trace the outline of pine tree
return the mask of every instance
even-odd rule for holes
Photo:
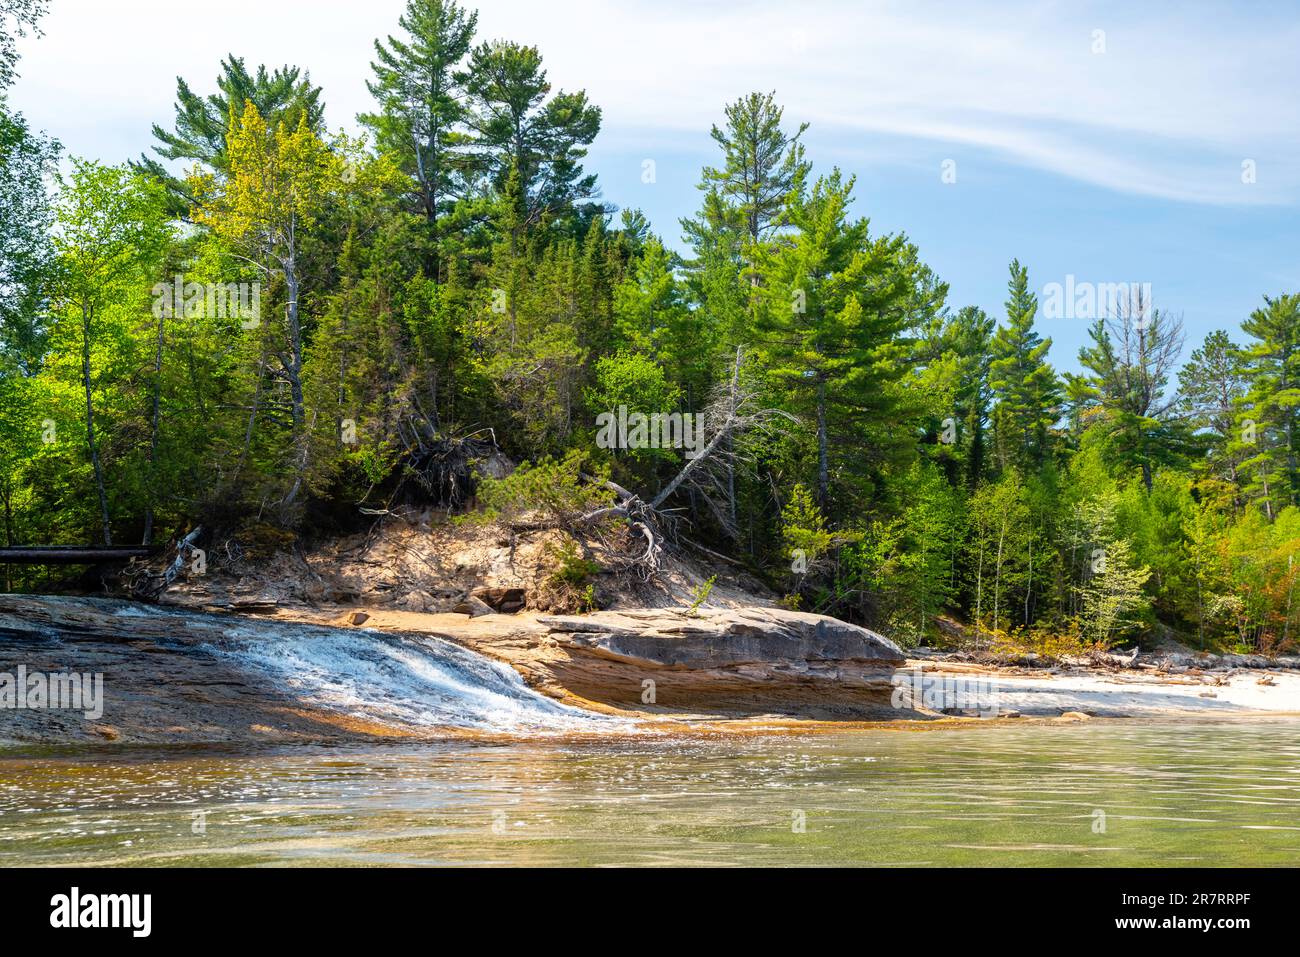
[[[783,109],[775,104],[774,93],[762,94],[755,92],[725,106],[726,128],[712,127],[711,136],[724,153],[721,167],[705,167],[699,187],[705,198],[698,216],[680,221],[695,256],[686,266],[705,305],[715,313],[718,327],[732,331],[725,337],[722,352],[727,356],[749,341],[742,324],[753,322],[758,305],[756,290],[761,284],[761,249],[785,223],[789,201],[803,193],[811,168],[799,140],[809,124],[803,124],[791,135],[782,128]],[[719,269],[728,277],[720,282]]]
[[[1189,417],[1191,426],[1200,435],[1208,438],[1208,465],[1212,473],[1236,486],[1238,482],[1239,457],[1230,451],[1236,434],[1235,423],[1236,412],[1245,396],[1247,383],[1240,347],[1233,343],[1226,332],[1219,330],[1209,334],[1202,346],[1194,350],[1179,374],[1179,411]]]
[[[672,269],[668,252],[656,237],[647,240],[633,269],[615,293],[615,321],[620,346],[652,355],[658,355],[669,327],[674,323],[674,315],[684,310],[678,285]]]
[[[1006,304],[1007,324],[999,328],[993,337],[990,367],[990,384],[998,404],[997,412],[998,442],[1002,468],[1038,469],[1046,462],[1051,452],[1052,431],[1059,417],[1060,387],[1056,374],[1046,359],[1052,340],[1041,338],[1032,328],[1038,305],[1036,296],[1029,290],[1027,269],[1014,260],[1010,266],[1009,297]]]
[[[759,264],[769,283],[764,290],[761,332],[762,348],[772,381],[815,431],[817,503],[825,510],[832,504],[832,473],[854,461],[853,479],[860,481],[872,458],[878,466],[900,439],[896,427],[900,401],[896,385],[903,373],[904,348],[898,338],[907,321],[906,308],[911,278],[906,267],[909,248],[903,236],[869,238],[867,221],[847,218],[853,184],[837,171],[818,180],[807,198],[793,194],[789,218],[794,231],[786,242],[764,253]]]
[[[1247,456],[1240,466],[1248,481],[1247,491],[1259,501],[1271,520],[1284,506],[1300,502],[1300,471],[1297,467],[1297,450],[1300,445],[1300,431],[1297,427],[1297,408],[1300,404],[1300,294],[1265,297],[1265,306],[1254,311],[1241,328],[1256,341],[1247,346],[1242,358],[1250,386],[1238,417],[1239,444],[1236,448]]]
[[[588,102],[585,91],[552,93],[538,48],[496,40],[476,47],[471,51],[467,84],[469,99],[469,124],[475,137],[469,147],[480,175],[493,190],[503,191],[513,170],[519,174],[524,222],[529,227],[547,225],[564,216],[582,212],[581,207],[598,196],[595,174],[584,173],[581,162],[600,128],[601,110]]]
[[[922,392],[936,392],[936,375],[944,384],[941,404],[931,419],[929,440],[937,444],[936,457],[950,464],[950,482],[963,484],[973,492],[988,469],[988,437],[991,397],[989,374],[992,334],[996,323],[980,309],[968,306],[951,315],[938,316],[923,331],[915,361],[923,371],[914,384]]]
[[[1183,346],[1182,323],[1138,298],[1109,320],[1099,320],[1088,330],[1093,344],[1080,350],[1080,363],[1090,371],[1098,407],[1092,421],[1097,439],[1101,440],[1112,465],[1123,471],[1138,471],[1148,492],[1152,489],[1155,468],[1184,462],[1192,438],[1175,407],[1178,396],[1167,389]]]
[[[713,125],[711,135],[725,155],[722,167],[705,167],[701,189],[715,194],[734,214],[747,244],[755,245],[768,239],[781,226],[789,195],[801,192],[811,167],[804,157],[804,148],[798,141],[809,125],[804,122],[792,136],[782,129],[783,109],[775,104],[774,93],[762,94],[753,92],[725,107],[726,129]]]
[[[309,75],[299,68],[287,65],[270,73],[263,64],[250,74],[243,59],[232,55],[221,62],[221,74],[217,79],[218,92],[205,97],[195,94],[183,78],[177,77],[174,131],[168,131],[158,124],[153,124],[153,136],[161,143],[152,149],[163,159],[196,161],[212,172],[223,175],[228,169],[227,136],[232,117],[240,117],[249,103],[273,130],[280,123],[294,129],[302,123],[318,135],[323,131],[324,104],[320,101],[321,88],[312,84]],[[159,160],[143,155],[134,166],[165,184],[172,198],[169,208],[176,217],[187,217],[194,200],[188,183],[171,175]]]
[[[436,249],[439,237],[439,220],[465,193],[462,150],[466,136],[460,127],[465,117],[465,76],[459,69],[469,51],[477,21],[477,12],[467,12],[451,0],[409,0],[398,24],[408,35],[403,41],[389,36],[386,42],[375,41],[376,60],[371,65],[376,77],[366,84],[380,105],[380,112],[358,118],[376,133],[376,147],[393,158],[413,183],[413,206],[426,221],[432,248],[428,261],[432,278],[438,278]]]
[[[724,154],[721,167],[705,167],[699,187],[705,198],[698,217],[679,221],[695,254],[685,265],[688,288],[707,328],[714,330],[717,353],[713,356],[714,376],[724,375],[744,349],[752,344],[759,306],[761,248],[783,224],[786,208],[792,196],[802,194],[810,168],[799,140],[808,125],[803,123],[792,136],[782,128],[783,109],[775,104],[774,95],[754,92],[724,107],[726,128],[712,127],[711,135]],[[731,522],[735,523],[739,492],[734,467],[730,461],[735,449],[729,438],[727,448],[727,507]]]

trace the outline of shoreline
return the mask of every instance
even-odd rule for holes
[[[1015,717],[1050,717],[1023,710],[1034,693],[1041,695],[1041,709],[1087,712],[1087,717],[1142,717],[1146,715],[1300,714],[1300,658],[1291,656],[1266,667],[1236,664],[1238,660],[1264,661],[1257,656],[1207,656],[1201,668],[1185,653],[1147,655],[1133,660],[1129,667],[1106,667],[1075,662],[1044,666],[973,661],[962,652],[917,654],[906,652],[906,662],[891,671],[891,677],[909,671],[948,680],[990,679],[1005,698],[1003,711],[1020,712]],[[536,665],[546,659],[539,639],[546,631],[537,621],[547,616],[525,613],[468,618],[464,615],[336,606],[309,610],[281,609],[270,617],[279,620],[298,621],[397,633],[422,632],[437,634],[514,666],[527,679],[536,677]],[[915,721],[927,725],[943,719],[970,717],[938,713],[919,718],[903,716],[893,707],[867,724]],[[537,689],[596,710],[607,711],[609,706],[585,700],[538,680]],[[652,716],[657,712],[625,707],[613,713]],[[852,720],[805,718],[799,719],[834,724],[853,724]],[[360,625],[351,625],[350,618],[359,613],[367,617]],[[503,637],[521,634],[534,635],[530,641]],[[751,717],[733,717],[728,720],[758,720]],[[1185,707],[1172,707],[1180,698]],[[1158,696],[1166,701],[1142,700]]]
[[[573,631],[603,621],[594,615],[560,620],[535,613],[464,615],[333,606],[276,609],[268,614],[208,614],[182,604],[147,606],[113,600],[0,594],[0,633],[6,657],[34,669],[104,673],[109,707],[101,721],[58,712],[0,711],[0,744],[9,747],[69,745],[307,743],[383,741],[470,741],[493,745],[529,738],[571,742],[640,738],[852,732],[859,729],[922,730],[1119,720],[1241,720],[1300,716],[1300,672],[1289,668],[1216,668],[1160,673],[1149,666],[1134,668],[998,666],[931,655],[886,661],[798,658],[666,666],[633,656],[633,652]],[[492,681],[518,675],[519,690],[476,691],[459,678],[455,694],[496,695],[486,719],[474,713],[457,724],[411,714],[424,685],[401,686],[385,699],[367,686],[370,651],[408,650],[411,642],[447,655],[453,645],[484,665]],[[994,694],[992,713],[897,698],[900,682],[920,677],[946,687],[981,689]],[[272,672],[263,667],[268,652],[314,652],[337,644],[359,659],[290,660]],[[333,669],[355,686],[343,700],[302,677]],[[651,704],[640,700],[647,679],[657,686],[659,698]],[[250,635],[260,641],[257,657],[245,654]],[[676,635],[655,640],[672,647],[687,640]],[[661,625],[665,611],[644,612]],[[700,630],[711,622],[706,618],[685,628]]]

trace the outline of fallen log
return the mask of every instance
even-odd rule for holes
[[[193,551],[203,531],[203,526],[199,525],[177,543],[175,556],[165,569],[161,575],[153,575],[146,569],[143,574],[131,576],[128,587],[131,595],[138,600],[153,602],[158,600],[162,593],[174,583]]]
[[[0,548],[0,564],[93,564],[149,557],[160,550],[155,546],[23,546]]]

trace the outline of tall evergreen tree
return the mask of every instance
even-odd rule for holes
[[[943,410],[949,415],[939,422],[938,441],[949,446],[958,459],[963,484],[972,492],[983,478],[988,467],[989,427],[992,395],[989,380],[992,336],[996,322],[978,307],[967,306],[950,316],[940,317],[926,345],[927,355],[917,357],[918,361],[928,363],[950,362],[953,383],[951,408]]]
[[[1023,470],[1036,469],[1046,462],[1051,452],[1052,431],[1059,417],[1061,396],[1059,380],[1046,358],[1052,341],[1041,337],[1032,329],[1038,305],[1036,296],[1029,290],[1027,269],[1014,260],[1010,266],[1009,297],[1006,303],[1007,323],[994,333],[990,366],[990,385],[998,403],[996,414],[998,446],[1002,467],[1016,466]]]
[[[293,129],[303,122],[316,134],[323,132],[324,104],[320,101],[321,88],[312,84],[309,75],[298,67],[286,65],[270,73],[263,64],[250,74],[243,59],[231,55],[221,62],[221,74],[217,79],[218,92],[204,96],[194,93],[183,78],[177,77],[174,130],[170,132],[157,124],[153,124],[153,136],[160,142],[153,149],[162,159],[195,161],[220,174],[228,170],[227,135],[233,119],[243,114],[249,102],[272,129],[283,122]],[[156,159],[143,155],[135,166],[163,182],[172,196],[171,210],[178,216],[186,216],[193,201],[187,182],[174,176]]]
[[[900,411],[896,383],[903,373],[901,331],[906,327],[910,277],[905,265],[909,248],[903,236],[869,237],[866,219],[850,220],[848,214],[853,182],[836,171],[819,179],[807,197],[792,193],[789,219],[794,231],[788,241],[762,253],[759,264],[769,283],[764,290],[761,333],[770,376],[816,432],[815,488],[818,505],[826,510],[832,503],[833,477],[861,481],[871,459],[879,460],[899,443],[892,422]],[[837,505],[849,505],[841,496]]]
[[[1092,344],[1080,350],[1080,363],[1091,372],[1100,412],[1094,425],[1113,465],[1123,469],[1137,469],[1148,492],[1153,488],[1154,468],[1180,461],[1189,450],[1190,433],[1175,411],[1176,394],[1167,389],[1183,347],[1182,322],[1136,297],[1109,320],[1099,320],[1090,330]]]
[[[375,41],[376,60],[370,65],[376,76],[366,84],[380,106],[379,112],[358,117],[376,133],[376,146],[394,159],[413,184],[413,206],[427,221],[431,246],[437,248],[439,219],[464,195],[463,158],[458,152],[467,137],[460,127],[466,115],[464,86],[466,77],[459,68],[469,52],[477,21],[477,12],[467,12],[450,0],[409,0],[398,23],[408,36],[402,40],[389,36],[385,42]],[[430,253],[429,264],[436,280],[436,253]]]
[[[1202,346],[1194,350],[1179,374],[1179,412],[1188,418],[1190,427],[1208,439],[1208,465],[1217,476],[1238,486],[1239,457],[1229,450],[1235,439],[1235,415],[1245,395],[1247,383],[1240,347],[1232,342],[1227,332],[1218,329],[1207,336]]]
[[[801,191],[811,168],[799,141],[809,124],[803,123],[792,136],[782,128],[783,108],[775,104],[774,93],[762,94],[753,92],[725,107],[726,128],[712,127],[711,136],[722,150],[724,159],[721,167],[705,167],[701,188],[707,192],[715,190],[722,201],[735,215],[747,243],[756,244],[767,239],[781,224],[790,194]]]
[[[1297,408],[1300,404],[1300,293],[1265,298],[1265,306],[1255,310],[1241,328],[1256,341],[1246,346],[1243,360],[1250,388],[1238,418],[1239,432],[1247,457],[1241,464],[1242,471],[1248,476],[1249,489],[1271,520],[1284,506],[1300,503],[1300,470],[1297,466],[1300,435],[1297,420]]]
[[[467,86],[469,97],[469,123],[475,139],[471,147],[480,174],[492,190],[503,191],[513,170],[519,174],[524,223],[530,227],[551,222],[564,215],[583,212],[582,208],[598,197],[595,174],[584,173],[581,162],[600,128],[601,110],[588,102],[585,91],[552,93],[538,48],[500,41],[479,44],[471,53]]]

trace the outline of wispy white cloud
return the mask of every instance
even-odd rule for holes
[[[1046,2],[908,3],[825,0],[814,3],[659,0],[580,0],[565,4],[517,0],[482,0],[479,32],[539,45],[556,86],[585,89],[602,108],[610,135],[652,138],[705,129],[720,116],[722,104],[751,89],[777,89],[790,118],[882,138],[921,138],[962,150],[989,150],[1010,162],[1123,192],[1200,204],[1300,203],[1300,58],[1300,17],[1278,8],[1199,4],[1086,4]],[[153,0],[108,5],[96,0],[55,0],[45,39],[24,42],[23,79],[13,98],[37,122],[63,137],[74,150],[118,160],[147,146],[149,122],[170,117],[175,74],[205,90],[221,56],[232,50],[254,62],[299,63],[325,86],[331,123],[343,124],[370,105],[364,84],[374,36],[393,31],[403,1],[225,0],[220,6]],[[1244,158],[1257,161],[1258,183],[1243,185],[1239,169]],[[1104,31],[1105,53],[1094,52],[1098,30]]]

